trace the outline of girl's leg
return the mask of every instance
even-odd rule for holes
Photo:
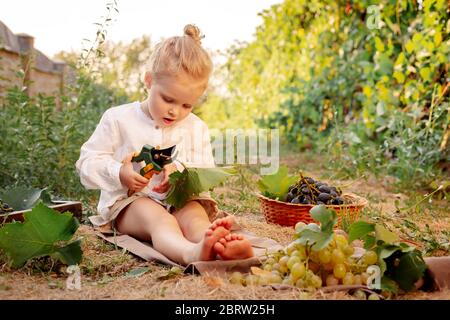
[[[227,218],[218,219],[211,223],[205,210],[199,202],[195,201],[190,201],[182,208],[174,213],[173,215],[176,219],[185,237],[190,241],[197,243],[203,239],[205,230],[210,229],[215,229],[219,227],[222,227],[228,230],[230,230],[235,219],[231,216],[225,217]]]
[[[139,198],[133,202],[125,209],[121,213],[116,220],[116,226],[119,232],[130,235],[142,240],[151,240],[155,249],[159,251],[174,261],[186,265],[194,261],[209,260],[213,260],[216,254],[213,249],[214,245],[218,240],[227,235],[229,231],[223,227],[212,229],[207,228],[203,230],[202,237],[198,243],[194,243],[189,241],[185,238],[175,217],[169,213],[160,205],[154,201],[148,198]]]

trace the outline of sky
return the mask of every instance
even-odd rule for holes
[[[162,38],[182,34],[184,26],[189,23],[195,23],[206,37],[201,41],[205,47],[211,50],[223,50],[229,47],[235,40],[244,41],[252,40],[256,28],[263,20],[256,14],[283,0],[117,0],[119,13],[114,14],[112,24],[107,30],[107,40],[120,41],[130,41],[143,35],[150,35],[153,40],[157,41]],[[27,33],[35,38],[35,47],[50,57],[60,51],[81,50],[83,38],[94,40],[97,27],[94,23],[102,21],[102,16],[107,15],[106,4],[112,0],[4,0],[0,0],[0,20],[14,33]]]

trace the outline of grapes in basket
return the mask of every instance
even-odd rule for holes
[[[14,211],[14,209],[1,199],[0,200],[0,214],[10,213],[10,212]]]
[[[329,205],[340,205],[344,204],[344,200],[341,196],[343,192],[338,188],[331,186],[326,183],[316,180],[310,177],[304,177],[301,174],[301,178],[295,183],[290,186],[287,194],[284,201],[295,204],[318,205],[322,204]]]

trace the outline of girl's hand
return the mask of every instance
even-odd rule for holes
[[[159,193],[163,193],[167,191],[170,187],[169,178],[170,174],[178,170],[175,164],[173,163],[171,163],[164,166],[162,171],[164,175],[163,178],[162,182],[157,186],[155,186],[152,190]]]
[[[138,173],[134,171],[131,160],[135,153],[131,153],[122,161],[123,165],[121,166],[119,175],[121,183],[129,189],[137,192],[143,189],[148,184],[149,180]]]

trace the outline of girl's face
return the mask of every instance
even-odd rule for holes
[[[205,82],[201,81],[195,80],[183,73],[176,76],[167,76],[160,79],[153,79],[149,71],[145,77],[145,83],[149,91],[149,95],[147,107],[151,116],[157,124],[167,127],[173,125],[187,117],[205,90]]]

